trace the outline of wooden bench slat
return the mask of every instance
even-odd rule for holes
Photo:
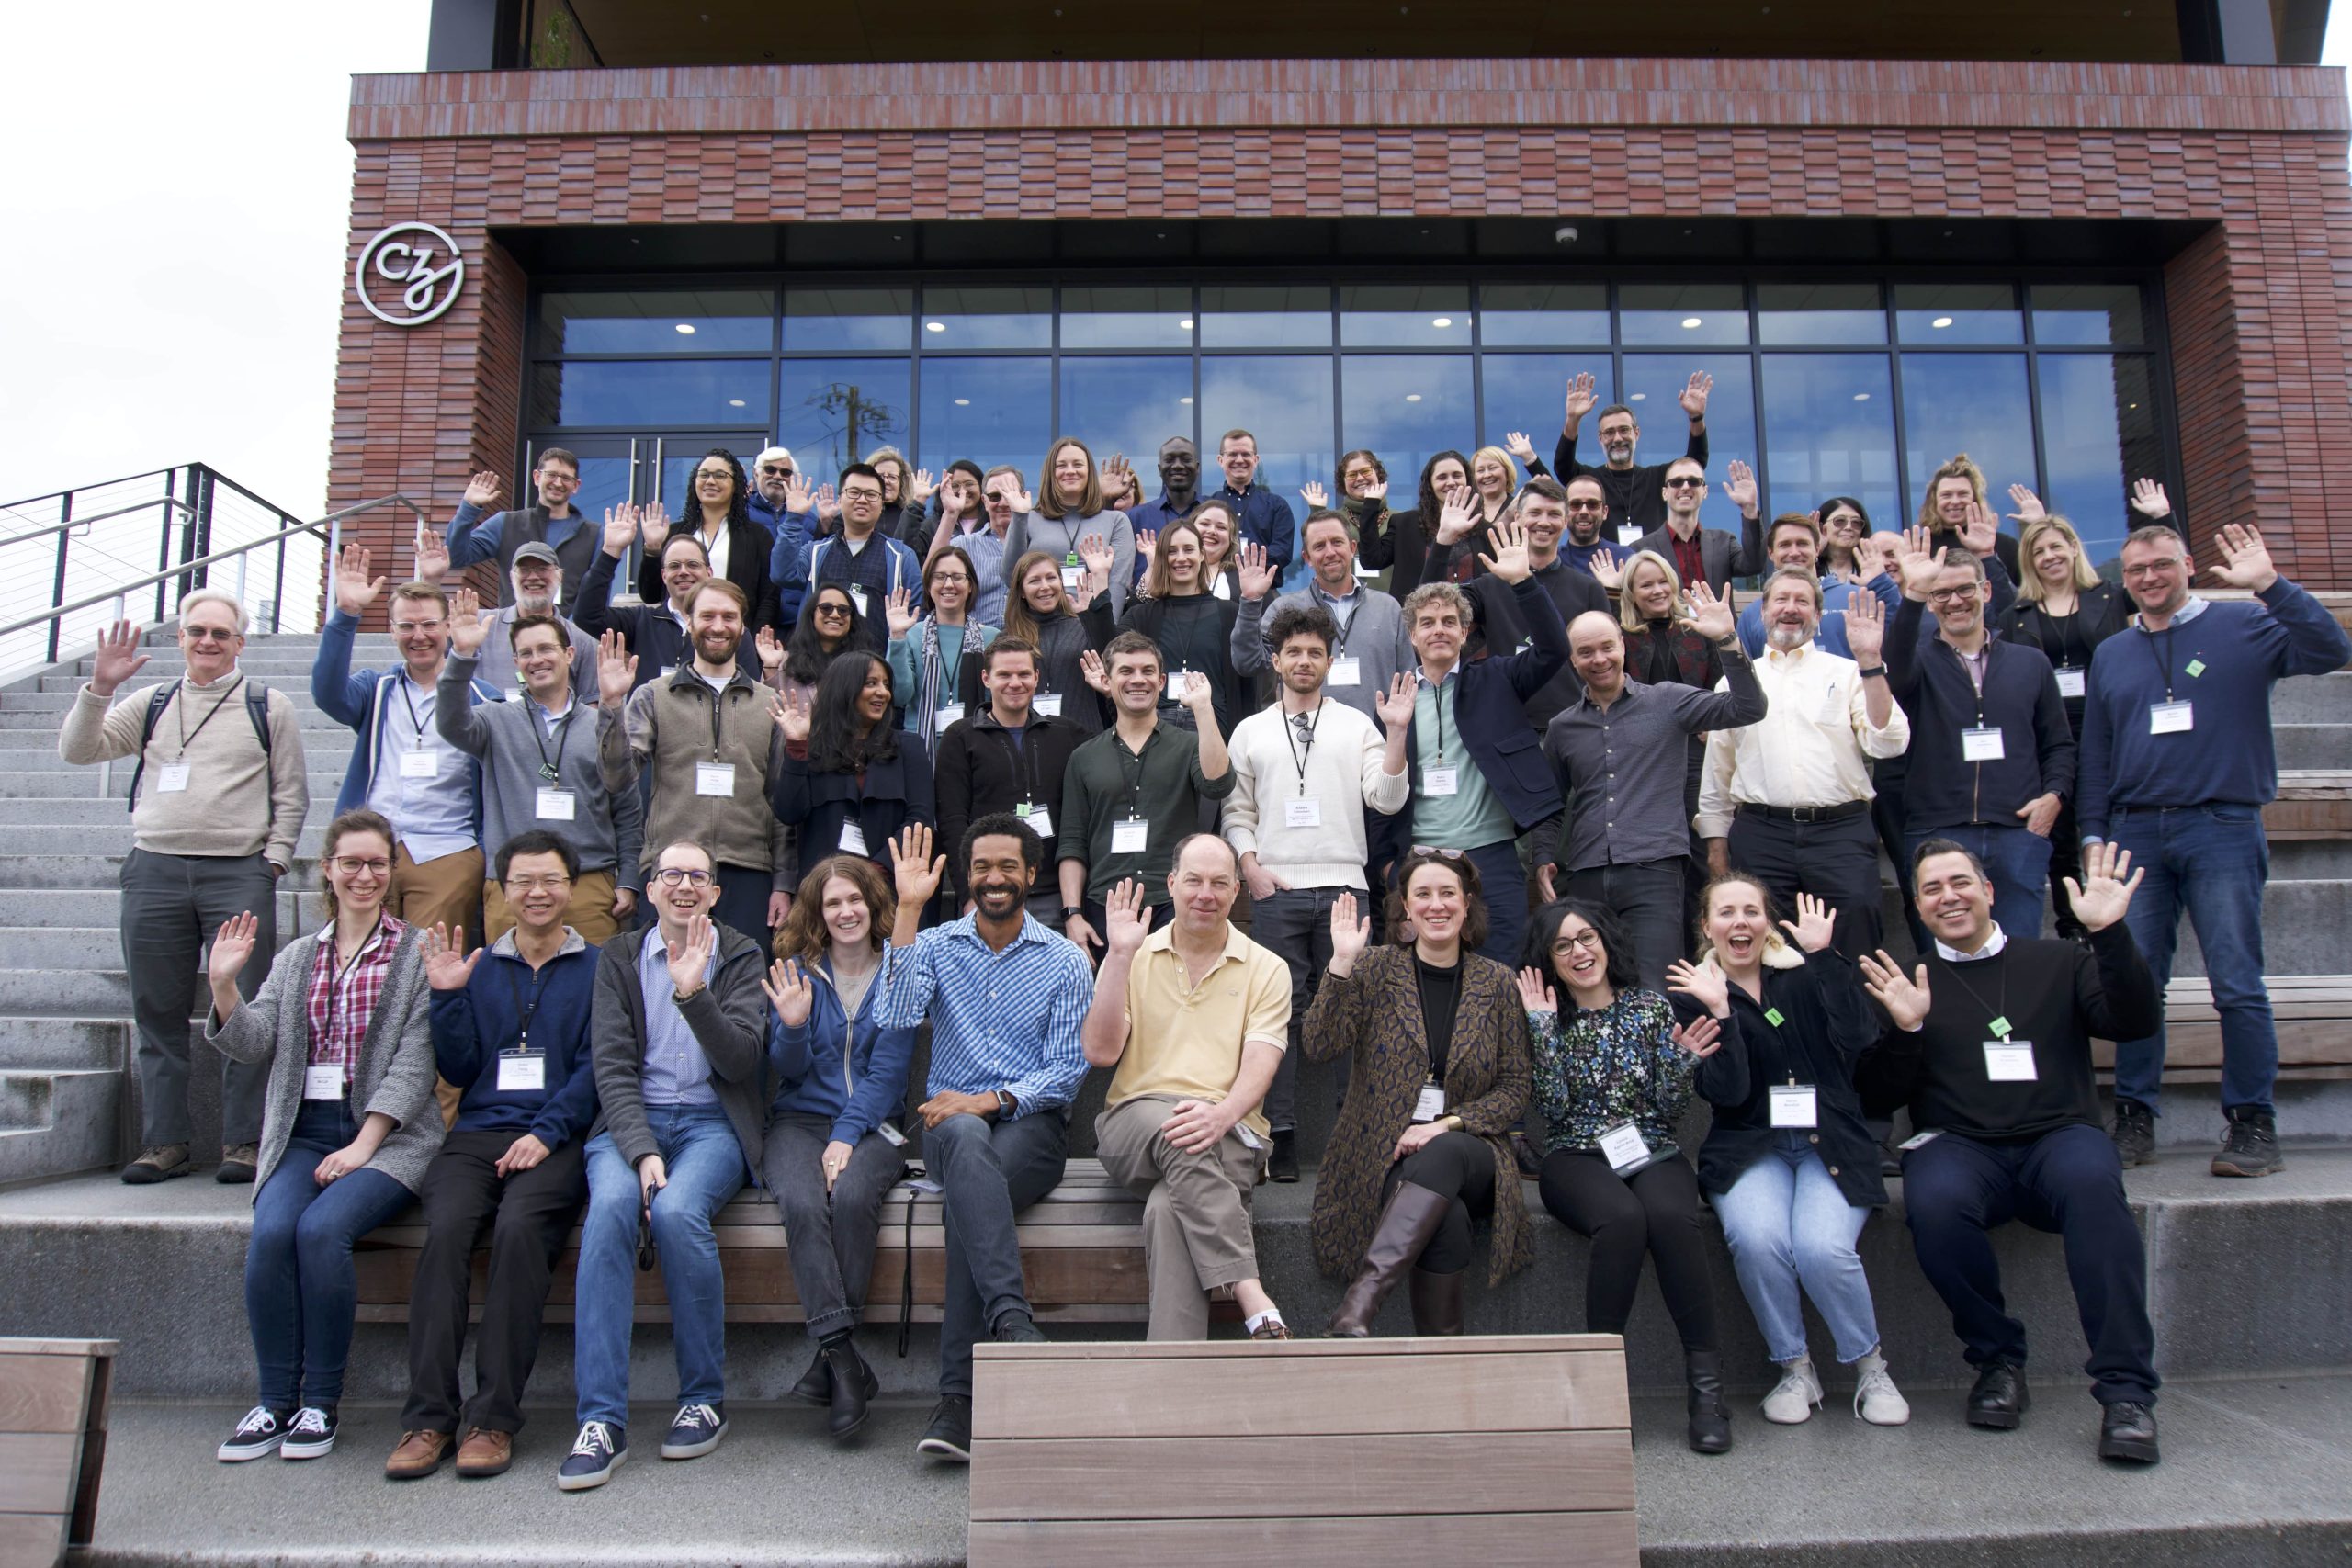
[[[88,1423],[92,1361],[76,1356],[0,1353],[0,1433],[80,1433]]]
[[[1154,1521],[972,1522],[967,1545],[969,1568],[1102,1568],[1105,1562],[1271,1562],[1288,1568],[1361,1568],[1363,1563],[1396,1560],[1400,1521],[1392,1517],[1345,1518],[1246,1518]],[[1637,1560],[1636,1516],[1628,1512],[1570,1514],[1470,1514],[1445,1518],[1442,1525],[1443,1554],[1426,1561],[1457,1563],[1542,1562],[1549,1568],[1620,1568]]]
[[[70,1514],[74,1501],[77,1461],[82,1448],[81,1433],[0,1433],[0,1513]]]

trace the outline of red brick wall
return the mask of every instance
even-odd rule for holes
[[[2352,589],[2352,535],[2333,520],[2352,509],[2352,209],[2344,76],[2335,70],[1848,62],[1344,61],[786,67],[359,77],[350,122],[357,155],[347,269],[368,235],[393,220],[436,222],[459,239],[473,270],[456,309],[423,330],[386,327],[345,298],[332,475],[334,505],[401,490],[446,510],[473,468],[511,466],[518,415],[525,278],[485,231],[498,225],[1091,217],[1103,210],[1167,218],[1506,215],[2190,219],[2215,225],[2166,269],[2188,507],[2200,537],[2225,518],[2259,518],[2284,569],[2312,586]]]

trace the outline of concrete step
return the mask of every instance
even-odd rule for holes
[[[2273,729],[2278,766],[2282,769],[2338,770],[2352,768],[2352,723],[2341,718],[2319,723],[2276,723]]]
[[[45,748],[0,744],[0,775],[48,773],[96,773],[96,765],[65,761],[53,744]],[[348,728],[336,731],[305,732],[301,746],[311,772],[340,771],[346,766],[356,739]],[[136,762],[118,763],[117,773]]]
[[[114,940],[111,948],[91,947],[96,960],[115,967],[60,970],[53,968],[0,968],[0,1016],[130,1018],[130,1001],[127,975],[120,965],[119,932],[107,931]],[[13,952],[6,955],[22,963],[21,956]]]
[[[51,746],[74,699],[69,694],[0,694],[0,737],[24,737],[18,744],[40,744],[35,736],[45,737]],[[347,728],[311,705],[297,703],[296,711],[305,734],[351,733]]]
[[[130,1023],[122,1021],[96,1018],[18,1017],[0,1017],[0,1070],[121,1070],[130,1058]]]
[[[0,800],[72,800],[86,798],[127,799],[137,764],[126,759],[116,763],[101,787],[102,773],[96,765],[35,772],[0,772]],[[330,772],[322,760],[312,758],[308,776],[311,798],[331,804],[340,789],[344,776],[339,768]]]
[[[111,1070],[31,1073],[0,1072],[0,1183],[64,1172],[109,1168],[114,1164],[118,1146],[123,1075]]]
[[[60,928],[119,931],[119,894],[110,887],[0,888],[0,942],[12,942],[28,932]],[[299,919],[299,929],[309,930],[329,917],[322,894],[311,883],[309,892],[281,885],[277,896],[277,918],[282,930],[290,919]],[[99,955],[107,963],[118,961],[113,954]]]
[[[133,842],[128,813],[117,811],[113,823],[62,826],[0,827],[0,886],[20,888],[110,888],[118,886],[121,865]],[[299,840],[294,870],[306,886],[314,881],[315,860],[323,841],[323,823],[314,816]],[[53,852],[68,842],[84,852]]]
[[[2322,676],[2295,678],[2279,682],[2273,689],[2271,709],[2273,723],[2352,722],[2352,671],[2339,671]]]

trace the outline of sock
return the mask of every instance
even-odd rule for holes
[[[1245,1332],[1253,1334],[1267,1322],[1283,1323],[1278,1308],[1270,1308],[1262,1312],[1250,1315],[1245,1322]]]
[[[819,1343],[820,1349],[829,1349],[840,1345],[848,1343],[852,1337],[852,1331],[844,1327],[820,1337]]]

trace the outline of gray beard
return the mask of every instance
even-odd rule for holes
[[[1767,639],[1771,647],[1785,652],[1792,650],[1812,641],[1814,634],[1811,630],[1801,631],[1775,625],[1767,631]]]

